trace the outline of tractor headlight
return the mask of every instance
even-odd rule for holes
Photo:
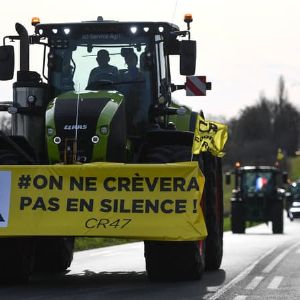
[[[57,137],[54,137],[53,142],[56,144],[60,144],[61,142],[61,138],[59,136],[55,136]]]
[[[95,144],[99,142],[99,137],[95,135],[95,137],[94,135],[91,139],[92,143],[94,143]]]
[[[132,34],[136,34],[137,32],[137,27],[136,26],[132,26],[131,25],[130,30]]]

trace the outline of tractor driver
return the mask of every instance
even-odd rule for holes
[[[126,112],[128,123],[127,125],[129,134],[133,134],[137,132],[141,127],[139,116],[141,113],[141,109],[143,106],[141,102],[144,97],[142,93],[145,89],[145,76],[143,72],[137,67],[138,59],[137,55],[133,52],[128,52],[124,57],[125,62],[127,65],[127,69],[121,77],[121,82],[125,82],[122,93],[123,92],[126,98]]]
[[[124,74],[124,79],[128,81],[139,80],[143,80],[144,78],[144,74],[137,67],[138,58],[136,54],[133,52],[132,52],[125,56],[125,62],[127,65],[127,70]]]
[[[89,75],[88,86],[91,86],[93,82],[102,81],[100,80],[115,82],[118,80],[119,73],[118,68],[109,64],[110,59],[109,52],[103,49],[98,51],[96,60],[98,64],[98,67],[94,68]]]

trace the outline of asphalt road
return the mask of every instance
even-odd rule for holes
[[[232,299],[236,300],[253,299],[300,299],[300,277],[299,273],[300,261],[300,220],[290,221],[285,219],[285,233],[281,235],[272,235],[271,227],[264,224],[246,230],[246,234],[242,235],[228,232],[224,234],[224,256],[220,271],[206,272],[201,280],[175,283],[153,283],[148,281],[145,271],[145,264],[143,254],[143,242],[135,243],[80,252],[75,253],[74,261],[66,274],[57,275],[35,274],[29,283],[25,285],[0,286],[0,299],[28,299],[32,300],[49,299],[149,299]]]

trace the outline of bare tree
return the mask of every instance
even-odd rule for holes
[[[8,113],[4,112],[0,112],[0,130],[4,132],[5,134],[10,135],[11,133],[11,117]]]
[[[288,100],[288,93],[285,84],[284,78],[280,76],[278,86],[278,93],[276,97],[273,101],[268,99],[262,94],[257,104],[245,108],[241,113],[239,117],[229,121],[229,139],[226,148],[227,155],[224,157],[225,163],[232,165],[235,161],[239,160],[244,164],[271,164],[275,163],[278,149],[281,148],[286,155],[290,156],[294,156],[300,141],[300,113]]]

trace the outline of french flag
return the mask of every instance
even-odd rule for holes
[[[263,177],[259,177],[258,179],[257,177],[256,184],[256,190],[261,190],[266,184],[267,186],[267,179]]]

